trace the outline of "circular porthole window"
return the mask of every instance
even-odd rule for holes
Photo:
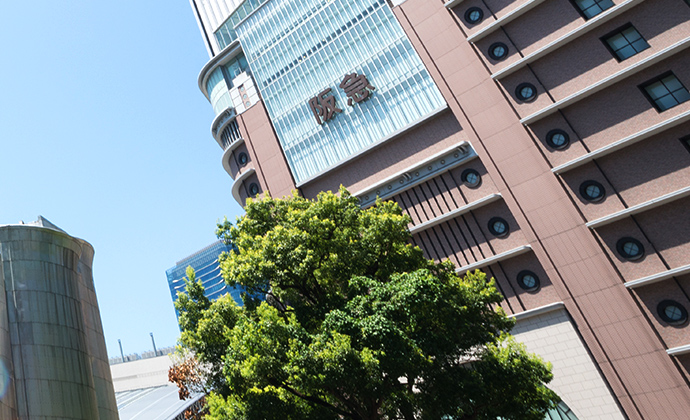
[[[633,238],[627,237],[619,240],[616,246],[618,253],[624,258],[630,260],[636,260],[640,258],[644,255],[644,248],[641,242]]]
[[[517,281],[519,286],[523,289],[527,291],[532,291],[537,290],[540,286],[540,282],[538,276],[534,273],[528,270],[524,270],[519,273],[517,277]]]
[[[488,225],[489,230],[494,236],[498,237],[502,237],[508,235],[509,231],[509,226],[507,222],[503,218],[497,217],[493,217],[495,218],[490,219]]]
[[[489,48],[489,56],[493,59],[498,61],[502,60],[506,58],[508,54],[508,48],[506,44],[499,42],[492,44]]]
[[[592,202],[597,202],[602,200],[605,196],[605,190],[602,184],[598,182],[591,180],[583,182],[580,186],[580,195],[586,200]]]
[[[657,307],[657,311],[662,320],[672,325],[677,325],[685,323],[688,319],[688,314],[686,309],[682,305],[675,301],[671,300],[663,300]]]
[[[248,161],[248,155],[245,153],[243,152],[238,155],[238,161],[239,165],[244,166]]]
[[[480,23],[483,19],[483,10],[477,7],[470,7],[466,12],[464,16],[465,21],[470,24],[476,24]]]
[[[251,183],[249,187],[249,192],[251,196],[256,196],[260,191],[259,185],[255,183]]]
[[[468,187],[475,188],[479,186],[481,182],[481,177],[479,173],[474,169],[467,169],[462,172],[461,177],[462,180]]]
[[[515,91],[516,97],[520,100],[524,102],[530,102],[536,99],[537,93],[536,87],[529,83],[522,83],[517,86]]]
[[[559,150],[564,149],[569,145],[569,138],[568,134],[564,131],[560,129],[555,129],[548,132],[546,138],[546,142],[551,148]]]

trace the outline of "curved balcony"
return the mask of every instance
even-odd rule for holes
[[[244,203],[242,203],[240,192],[240,188],[247,179],[252,175],[256,173],[255,168],[248,168],[238,176],[233,185],[231,190],[233,198],[244,208]]]
[[[222,163],[223,167],[228,174],[234,179],[234,174],[232,169],[230,166],[230,155],[240,146],[244,143],[244,139],[240,137],[239,139],[229,144],[229,145],[224,151],[222,158]]]
[[[211,125],[211,132],[212,136],[217,142],[222,149],[226,149],[228,145],[223,143],[226,143],[223,138],[223,134],[224,130],[230,126],[236,119],[237,115],[233,106],[228,106],[225,110],[219,113],[214,119]]]
[[[224,151],[222,157],[222,164],[227,173],[234,179],[234,173],[230,166],[230,156],[240,145],[244,144],[244,140],[240,132],[236,119],[237,115],[234,108],[228,107],[225,111],[221,112],[214,120],[211,126],[211,133],[213,137]]]
[[[208,80],[214,72],[218,68],[238,55],[243,51],[239,42],[239,40],[235,40],[221,51],[219,54],[207,62],[201,70],[198,76],[198,86],[201,91],[210,102],[211,99],[207,87]]]

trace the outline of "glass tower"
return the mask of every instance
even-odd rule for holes
[[[242,289],[238,287],[230,287],[223,280],[218,260],[219,255],[224,252],[228,252],[232,250],[232,246],[226,245],[220,241],[218,241],[177,262],[174,267],[165,271],[173,302],[176,301],[178,292],[184,292],[185,286],[186,269],[191,266],[195,270],[196,278],[201,281],[205,289],[205,295],[209,300],[214,300],[223,295],[229,293],[238,304],[242,306],[242,301],[241,297]]]

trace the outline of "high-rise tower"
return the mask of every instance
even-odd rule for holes
[[[684,419],[690,411],[690,329],[687,310],[690,306],[690,58],[690,2],[686,0],[275,0],[190,0],[211,57],[200,73],[198,84],[217,112],[210,131],[223,150],[222,164],[235,181],[231,190],[238,202],[266,191],[277,197],[296,189],[307,198],[343,184],[368,207],[377,196],[397,202],[410,215],[413,240],[431,258],[452,260],[461,272],[479,268],[495,278],[505,298],[503,308],[517,319],[516,337],[555,365],[553,386],[579,418]]]
[[[197,280],[202,282],[205,290],[205,295],[208,299],[213,300],[225,294],[230,293],[233,298],[238,304],[242,304],[241,294],[242,289],[237,287],[233,288],[226,284],[222,277],[218,259],[221,253],[231,251],[232,247],[224,244],[220,240],[179,261],[175,265],[166,271],[166,275],[173,302],[177,299],[177,292],[185,292],[185,285],[186,271],[188,267],[192,267],[195,271],[195,275]]]

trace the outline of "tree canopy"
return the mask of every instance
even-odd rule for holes
[[[226,220],[218,226],[218,237],[235,245],[237,251],[221,255],[220,264],[225,282],[245,288],[243,307],[236,306],[229,295],[210,303],[203,295],[203,288],[190,273],[187,295],[181,294],[175,306],[180,313],[181,341],[207,367],[209,420],[314,419],[543,419],[545,411],[559,400],[545,385],[552,379],[549,365],[514,341],[508,333],[514,323],[498,305],[503,300],[493,283],[480,270],[460,278],[450,262],[436,263],[426,259],[420,249],[410,244],[409,219],[394,202],[381,202],[362,210],[357,199],[341,188],[338,195],[326,191],[313,200],[293,196],[281,200],[268,197],[247,201],[246,214],[233,225]]]

